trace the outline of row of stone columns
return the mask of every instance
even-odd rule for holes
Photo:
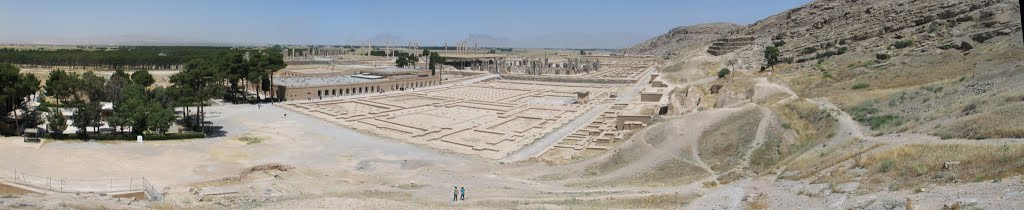
[[[340,55],[344,54],[348,50],[344,49],[328,49],[312,48],[303,50],[287,49],[283,49],[281,52],[285,59],[303,59],[310,60],[314,57],[320,56],[321,57]]]
[[[563,62],[551,62],[546,58],[541,58],[533,59],[523,58],[520,60],[508,60],[503,57],[498,59],[492,59],[471,61],[467,67],[477,70],[487,71],[491,73],[499,73],[497,74],[512,73],[534,75],[552,74],[571,75],[587,73],[600,70],[600,62],[596,59],[574,58],[570,58]]]

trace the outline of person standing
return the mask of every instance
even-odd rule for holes
[[[459,196],[459,188],[458,186],[454,186],[453,195],[453,201],[457,201]]]
[[[465,190],[464,186],[460,188],[461,194],[461,198],[459,199],[464,201],[465,199]]]

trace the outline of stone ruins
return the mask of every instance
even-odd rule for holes
[[[469,85],[461,85],[389,95],[324,101],[298,101],[286,103],[289,108],[345,126],[385,136],[444,149],[496,159],[502,158],[572,120],[593,105],[580,103],[577,92],[588,91],[587,101],[599,101],[608,99],[615,85],[590,84],[574,85],[524,81],[491,81]]]
[[[749,36],[739,36],[741,37],[722,38],[717,40],[712,43],[707,52],[713,55],[717,56],[727,54],[747,46],[751,45],[755,41],[755,37]]]
[[[396,59],[385,56],[363,56],[348,50],[325,49],[287,50],[288,56],[298,56],[288,62],[308,62],[292,66],[275,74],[274,96],[286,101],[284,107],[347,127],[416,144],[494,159],[501,159],[562,128],[557,142],[551,143],[541,152],[528,155],[545,160],[562,160],[598,154],[620,143],[632,132],[649,124],[655,115],[664,114],[671,89],[647,76],[655,70],[656,60],[651,58],[612,56],[586,56],[572,54],[533,56],[526,54],[478,54],[476,46],[461,41],[453,51],[441,55],[447,60],[436,74],[424,69],[406,69],[386,65]],[[482,78],[482,82],[461,83],[474,78]],[[330,60],[321,62],[303,61],[308,58]]]

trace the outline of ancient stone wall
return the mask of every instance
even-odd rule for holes
[[[747,36],[740,36],[742,37],[737,37],[723,38],[719,39],[712,43],[707,52],[715,56],[727,54],[744,47],[749,46],[755,41],[755,37]]]

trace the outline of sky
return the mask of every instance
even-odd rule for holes
[[[272,44],[361,45],[368,43],[379,45],[391,42],[402,45],[416,41],[422,46],[439,46],[464,41],[476,42],[482,47],[555,48],[590,48],[613,49],[628,47],[664,33],[677,26],[714,22],[727,22],[747,24],[804,4],[810,0],[486,0],[380,0],[374,1],[258,0],[36,0],[0,0],[0,43],[37,44],[190,45],[259,45]]]

